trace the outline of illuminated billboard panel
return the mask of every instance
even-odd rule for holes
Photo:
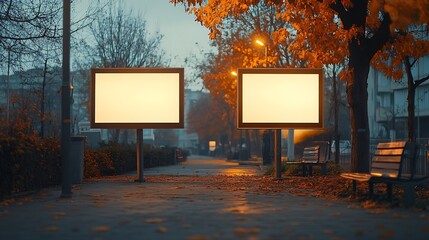
[[[263,69],[238,69],[238,109],[238,128],[245,128],[272,129],[275,128],[323,128],[323,69],[269,69],[265,68]]]
[[[93,68],[91,72],[91,128],[131,128],[135,129],[152,128],[184,128],[184,68]]]

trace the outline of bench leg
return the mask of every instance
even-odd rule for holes
[[[312,165],[308,166],[309,168],[309,176],[312,176]]]
[[[355,197],[356,197],[357,185],[357,181],[356,180],[352,180],[352,196]]]
[[[404,184],[404,204],[406,208],[414,206],[415,200],[415,194],[414,185],[410,183],[406,184]]]
[[[302,172],[303,176],[306,176],[307,174],[307,169],[305,165],[306,164],[302,164]]]

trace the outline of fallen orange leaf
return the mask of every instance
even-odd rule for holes
[[[145,223],[149,223],[151,224],[156,223],[160,223],[164,221],[164,219],[160,218],[152,218],[144,220]]]
[[[165,227],[163,226],[159,226],[161,227],[158,227],[157,232],[160,233],[165,233],[169,230]]]
[[[239,236],[243,236],[246,232],[246,229],[242,228],[235,228],[234,231],[235,234]]]
[[[66,213],[64,212],[55,212],[52,217],[52,219],[57,220],[66,215]]]
[[[388,238],[392,238],[394,234],[394,231],[392,230],[388,230],[384,232],[377,235],[377,238],[388,239]]]
[[[106,232],[110,230],[110,227],[105,225],[100,225],[102,226],[93,227],[92,230],[94,232]]]
[[[371,209],[367,210],[368,213],[373,214],[387,214],[389,211],[387,209],[381,208],[377,208],[375,209]]]
[[[185,239],[188,240],[208,240],[209,238],[205,236],[196,235],[194,236],[189,236]]]
[[[59,230],[59,227],[57,226],[47,226],[49,227],[45,227],[43,230],[47,232],[53,232]]]

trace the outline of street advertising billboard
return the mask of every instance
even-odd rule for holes
[[[90,91],[90,122],[91,128],[122,128],[133,129],[156,128],[184,128],[184,68],[91,68]]]
[[[321,128],[323,127],[323,69],[296,69],[274,68],[256,68],[254,69],[238,69],[237,100],[237,112],[238,128],[274,129],[291,128],[295,129]]]

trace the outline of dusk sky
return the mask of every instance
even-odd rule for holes
[[[184,64],[184,59],[196,54],[198,59],[202,59],[201,52],[205,53],[210,51],[208,30],[195,20],[195,16],[186,13],[184,5],[174,5],[167,0],[123,0],[126,10],[131,8],[135,14],[140,14],[146,21],[150,35],[157,32],[163,35],[161,46],[170,60],[171,58],[170,67],[185,67],[185,76],[193,71],[193,66]],[[76,9],[86,9],[88,2],[82,0],[77,2]],[[191,88],[202,89],[198,83],[196,86],[187,86]],[[101,0],[106,2],[109,0]],[[192,62],[196,62],[194,58]],[[115,1],[120,2],[120,0]]]
[[[175,6],[168,1],[170,0],[126,0],[127,6],[141,12],[146,20],[148,25],[152,31],[160,30],[158,31],[164,35],[162,45],[167,54],[173,58],[178,56],[178,59],[171,62],[173,66],[177,64],[177,67],[179,67],[184,58],[192,53],[198,53],[200,49],[209,49],[209,43],[208,30],[201,25],[200,23],[195,21],[195,16],[187,14],[183,5],[179,5]]]

